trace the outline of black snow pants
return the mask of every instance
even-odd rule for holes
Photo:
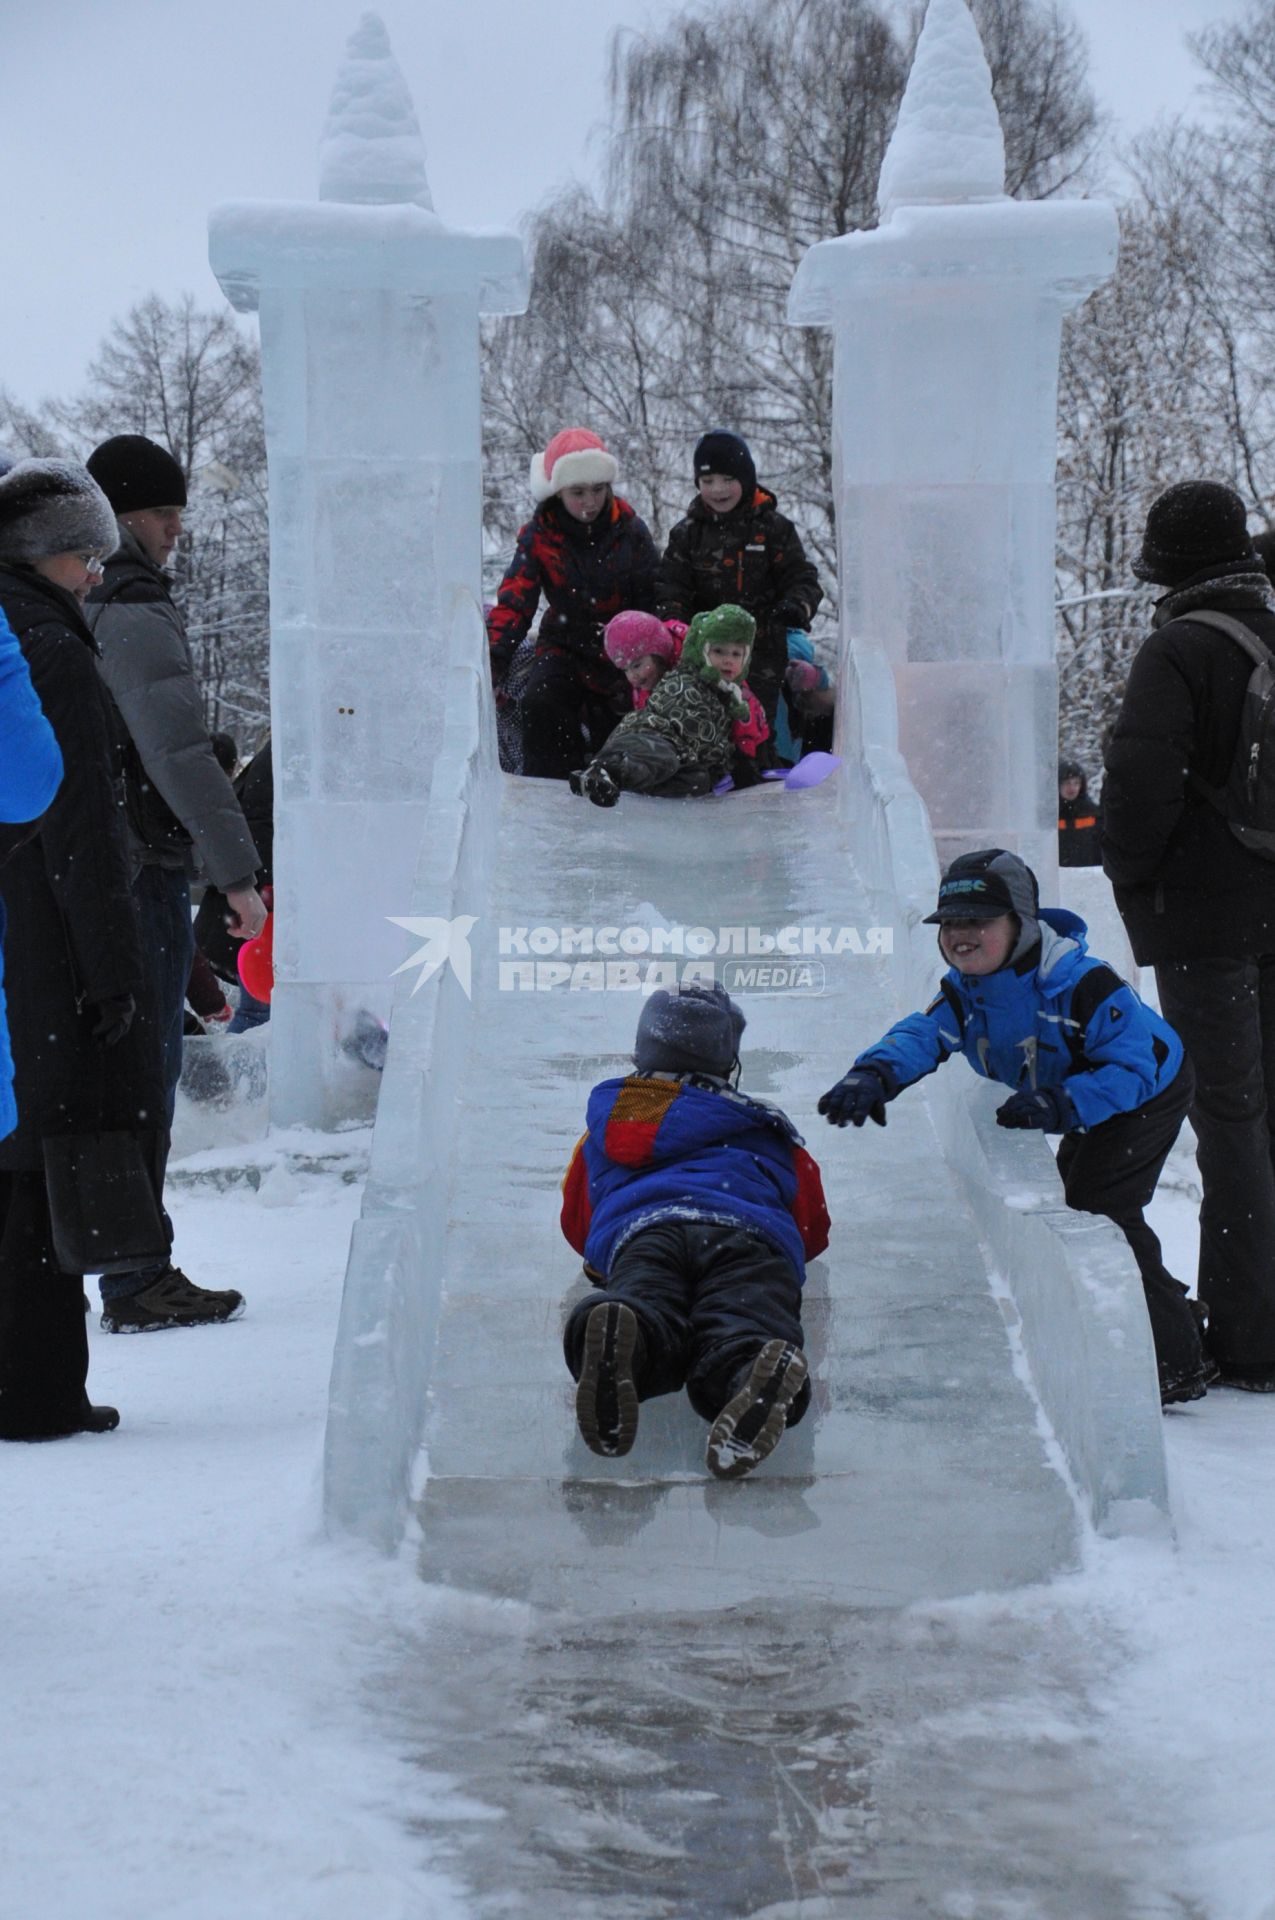
[[[801,1286],[791,1262],[768,1242],[746,1228],[674,1218],[638,1230],[614,1258],[603,1290],[592,1291],[574,1307],[564,1332],[564,1353],[573,1377],[579,1379],[585,1324],[592,1307],[617,1298],[631,1307],[639,1323],[641,1342],[636,1381],[640,1401],[685,1389],[696,1412],[711,1423],[732,1396],[740,1377],[767,1341],[780,1338],[802,1347]],[[789,1413],[788,1426],[796,1425],[810,1403],[810,1386],[806,1380]]]
[[[0,1439],[37,1438],[72,1430],[80,1424],[89,1359],[82,1276],[62,1273],[55,1260],[44,1172],[0,1172]]]
[[[619,702],[630,694],[626,683],[620,675],[612,692],[597,691],[599,675],[613,671],[604,657],[601,667],[563,649],[552,647],[536,651],[526,676],[519,704],[522,733],[522,772],[528,776],[565,779],[594,755],[614,728],[624,710]]]
[[[1209,1346],[1223,1366],[1275,1366],[1275,956],[1240,958],[1201,958],[1154,965],[1163,1013],[1182,1039],[1195,1072],[1196,1088],[1190,1116],[1197,1138],[1202,1191],[1198,1294],[1209,1305]]]
[[[1179,1132],[1195,1089],[1189,1059],[1170,1085],[1140,1107],[1115,1116],[1087,1131],[1065,1133],[1056,1154],[1068,1207],[1108,1217],[1122,1230],[1136,1259],[1143,1285],[1162,1383],[1190,1378],[1202,1367],[1203,1355],[1197,1319],[1189,1304],[1186,1287],[1165,1269],[1159,1240],[1144,1217],[1169,1152]]]

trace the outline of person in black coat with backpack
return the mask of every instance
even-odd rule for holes
[[[82,1270],[70,1270],[58,1253],[50,1195],[53,1165],[72,1138],[114,1136],[123,1141],[149,1187],[149,1216],[161,1240],[160,1171],[167,1133],[158,1030],[138,1014],[143,968],[122,803],[124,732],[96,665],[97,646],[80,612],[82,601],[116,543],[115,515],[86,471],[62,461],[26,460],[0,478],[0,602],[27,662],[33,686],[57,740],[64,767],[62,784],[34,834],[0,867],[0,899],[7,917],[6,984],[19,1124],[0,1145],[0,1439],[39,1440],[115,1427],[116,1410],[90,1404]],[[88,1167],[81,1196],[94,1189],[98,1166]]]
[[[1183,1039],[1197,1078],[1192,1114],[1203,1191],[1198,1296],[1209,1312],[1208,1342],[1223,1385],[1275,1393],[1275,863],[1243,844],[1232,829],[1223,797],[1241,741],[1242,718],[1253,662],[1239,641],[1199,617],[1210,612],[1229,615],[1268,649],[1275,649],[1275,593],[1247,531],[1245,504],[1230,487],[1194,480],[1169,488],[1151,507],[1135,574],[1167,589],[1155,608],[1154,629],[1134,659],[1120,713],[1106,751],[1101,827],[1103,859],[1138,962],[1155,966],[1162,1012]]]

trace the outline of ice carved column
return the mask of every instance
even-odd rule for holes
[[[880,226],[815,244],[801,262],[790,294],[789,319],[834,332],[834,477],[841,591],[841,647],[878,644],[891,660],[898,700],[900,747],[930,814],[941,862],[974,845],[1002,844],[1024,854],[1051,892],[1056,872],[1057,681],[1053,616],[1057,381],[1062,318],[1113,271],[1119,238],[1114,208],[1092,201],[1018,202],[1005,196],[1004,143],[984,51],[965,0],[931,0],[879,186]]]
[[[210,263],[232,304],[260,315],[270,502],[271,689],[275,779],[276,979],[271,1038],[271,1113],[274,1123],[328,1125],[374,1100],[375,1077],[341,1052],[361,1009],[384,1011],[403,938],[385,916],[408,912],[433,764],[440,743],[445,657],[457,589],[481,597],[480,314],[522,312],[528,295],[523,247],[515,236],[450,232],[432,209],[419,124],[380,19],[366,13],[349,43],[320,145],[320,201],[302,204],[235,203],[210,215]]]

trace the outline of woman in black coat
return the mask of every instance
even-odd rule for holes
[[[117,541],[114,514],[85,470],[60,461],[22,461],[0,478],[0,601],[23,650],[36,692],[59,743],[64,779],[39,828],[0,868],[0,892],[7,918],[6,977],[19,1125],[0,1145],[0,1439],[36,1440],[117,1426],[115,1409],[91,1405],[86,1392],[88,1357],[82,1274],[59,1267],[46,1180],[46,1142],[88,1134],[131,1134],[155,1182],[167,1133],[157,1033],[133,1019],[142,968],[121,802],[122,744],[118,717],[97,671],[95,643],[79,607]]]

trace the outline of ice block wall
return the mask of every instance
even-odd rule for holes
[[[1057,376],[1062,318],[1110,274],[1119,236],[1113,207],[1090,201],[1019,202],[1006,197],[1003,138],[984,52],[965,0],[931,0],[880,183],[880,226],[819,243],[802,260],[791,291],[789,317],[795,324],[828,326],[834,333],[834,487],[837,508],[843,657],[859,636],[884,648],[892,664],[898,699],[900,747],[930,815],[942,864],[964,848],[1000,844],[1023,854],[1050,892],[1056,871],[1057,684],[1053,619]]]
[[[403,936],[387,917],[408,912],[441,725],[442,689],[456,590],[481,598],[481,447],[479,315],[523,311],[528,294],[523,249],[516,237],[451,232],[432,209],[419,124],[381,22],[369,13],[351,38],[320,145],[320,200],[304,204],[240,203],[218,207],[210,218],[210,262],[232,304],[260,315],[271,525],[271,679],[275,777],[276,971],[270,1063],[272,1123],[333,1125],[376,1090],[372,1076],[341,1051],[362,1010],[385,1011]]]

